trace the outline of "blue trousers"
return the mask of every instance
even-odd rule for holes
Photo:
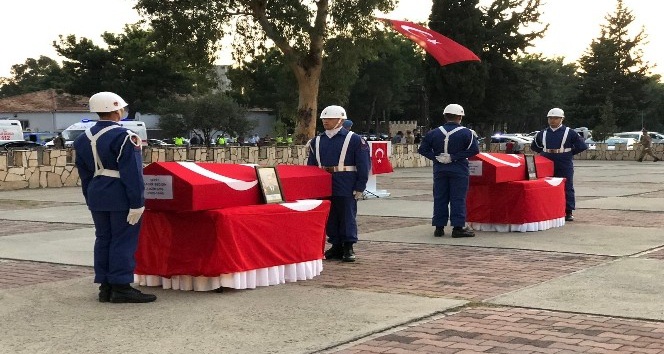
[[[327,222],[326,231],[328,238],[328,242],[332,244],[355,243],[358,241],[356,216],[357,216],[357,202],[354,197],[333,196],[330,198],[331,202],[331,207],[329,217]]]
[[[95,283],[126,284],[131,284],[134,280],[135,259],[134,257],[138,244],[138,237],[140,229],[141,221],[134,225],[127,224],[127,220],[128,210],[126,211],[116,211],[110,212],[92,211],[92,216],[95,227],[95,232],[96,238],[94,248],[94,257]]]
[[[566,212],[570,212],[575,209],[575,192],[573,184],[574,170],[566,167],[564,168],[556,168],[554,163],[554,177],[562,177],[566,178],[565,187],[565,208]]]
[[[447,225],[449,219],[453,227],[464,227],[466,220],[466,197],[469,186],[469,175],[464,175],[441,173],[434,174],[433,188],[434,208],[432,222],[432,226],[443,227]]]

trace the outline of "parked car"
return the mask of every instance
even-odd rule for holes
[[[642,132],[640,131],[634,131],[632,132],[622,132],[614,134],[614,136],[624,138],[632,138],[636,140],[637,142],[641,140]],[[652,139],[652,143],[664,143],[664,134],[663,134],[656,132],[648,132],[648,134]]]
[[[628,150],[632,150],[634,149],[634,145],[637,141],[633,138],[627,138],[619,137],[613,136],[615,137],[608,138],[605,142],[607,145],[607,150],[615,150],[617,144],[626,144],[626,149]]]
[[[494,143],[505,143],[509,141],[511,141],[519,143],[523,145],[524,144],[530,144],[532,140],[528,138],[521,136],[505,134],[502,134],[498,135],[493,135],[491,138],[491,142]]]
[[[8,141],[0,142],[0,150],[28,150],[38,148],[43,148],[43,145],[36,142],[28,141],[15,141]]]
[[[172,146],[174,145],[163,140],[157,139],[148,139],[147,143],[149,147],[150,146]]]

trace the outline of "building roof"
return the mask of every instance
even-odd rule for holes
[[[0,112],[5,113],[33,113],[56,112],[89,112],[88,104],[89,98],[84,96],[72,95],[53,88],[48,90],[38,91],[4,98],[0,99]]]

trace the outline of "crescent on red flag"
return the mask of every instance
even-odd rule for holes
[[[414,23],[396,20],[379,18],[381,20],[388,22],[398,32],[402,34],[417,44],[438,61],[442,66],[463,61],[482,61],[474,53],[467,48],[447,37],[434,31]]]

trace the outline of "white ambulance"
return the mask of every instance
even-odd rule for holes
[[[62,135],[65,140],[65,147],[71,147],[74,141],[79,135],[84,134],[86,129],[95,125],[98,121],[94,120],[85,119],[80,122],[72,124],[69,127],[62,131]],[[125,120],[118,122],[120,125],[129,129],[140,137],[144,146],[147,146],[147,131],[145,123],[141,121],[129,120]]]
[[[6,120],[2,119],[4,120],[0,120],[0,142],[13,141],[24,141],[23,130],[20,121],[16,120]]]

